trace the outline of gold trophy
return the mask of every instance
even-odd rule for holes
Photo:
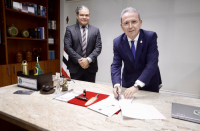
[[[62,91],[68,91],[67,78],[63,78],[63,80]]]
[[[28,64],[26,60],[23,60],[22,63],[22,73],[25,75],[29,75]]]

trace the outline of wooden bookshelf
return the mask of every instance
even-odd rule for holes
[[[21,63],[16,63],[16,53],[21,52],[24,60],[26,60],[26,53],[28,50],[32,52],[34,48],[38,49],[42,49],[41,55],[40,53],[41,58],[39,62],[43,66],[45,67],[43,72],[48,73],[46,72],[51,72],[55,75],[55,72],[60,72],[60,15],[60,0],[13,0],[16,2],[28,2],[32,3],[46,7],[46,17],[29,13],[27,13],[17,10],[5,7],[5,0],[0,0],[0,18],[1,40],[3,44],[0,44],[0,74],[4,73],[0,77],[0,87],[5,86],[16,83],[16,75],[11,75],[14,73],[11,71],[20,71]],[[26,29],[28,31],[29,28],[36,28],[38,27],[44,27],[44,35],[45,39],[27,38],[22,37],[21,34],[22,30]],[[16,37],[11,37],[7,35],[7,27],[11,25],[12,23],[17,28],[19,33]],[[56,20],[56,30],[48,29],[48,20]],[[29,69],[34,69],[36,61],[34,56],[32,53],[32,61],[29,62]],[[49,50],[55,50],[55,60],[49,60]],[[48,36],[50,35],[54,37],[54,45],[48,45]],[[51,10],[49,13],[49,4],[50,3]],[[6,81],[2,82],[5,77]],[[45,68],[50,67],[47,69]]]
[[[20,40],[18,39],[23,40],[28,40],[33,41],[31,40],[42,41],[47,41],[47,39],[42,39],[30,38],[16,37],[7,37],[7,39],[13,39],[18,40],[16,39]]]
[[[17,10],[8,8],[5,7],[6,12],[17,13],[23,15],[27,15],[28,16],[40,18],[45,19],[47,19],[47,17],[45,17],[38,15],[27,13]]]

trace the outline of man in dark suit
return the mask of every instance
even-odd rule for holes
[[[96,73],[98,70],[97,58],[101,52],[102,46],[101,38],[100,34],[99,29],[89,24],[90,14],[89,9],[85,6],[81,6],[77,8],[76,12],[76,16],[78,20],[78,24],[73,25],[66,28],[66,31],[64,41],[64,46],[65,50],[69,57],[67,64],[67,67],[69,70],[71,78],[74,79],[91,82],[95,82]]]
[[[139,89],[149,91],[155,92],[159,92],[159,85],[161,84],[161,80],[160,73],[158,65],[158,58],[159,54],[157,44],[157,34],[154,32],[141,29],[142,21],[139,13],[135,8],[129,7],[122,11],[121,16],[121,27],[124,33],[118,37],[114,39],[113,44],[113,49],[114,53],[113,62],[111,66],[111,74],[112,82],[114,87],[113,92],[116,98],[121,92],[121,74],[122,60],[124,65],[122,76],[122,87],[127,88],[124,93],[124,98],[131,98]],[[117,92],[118,89],[118,93]]]

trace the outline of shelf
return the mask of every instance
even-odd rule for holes
[[[52,60],[39,60],[39,63],[43,61],[49,61],[60,60],[58,59],[54,59]],[[16,63],[18,62],[13,62],[8,64],[20,64],[22,62]],[[34,63],[38,61],[34,60],[32,61],[26,61],[29,63],[34,62]],[[1,65],[6,65],[4,64],[0,64]],[[32,57],[34,57],[33,55]],[[24,58],[24,60],[25,60],[25,59]]]
[[[0,5],[0,21],[1,37],[4,44],[0,44],[0,67],[2,64],[4,68],[0,72],[0,78],[1,80],[5,78],[8,81],[0,81],[0,86],[6,86],[12,84],[16,84],[17,77],[14,70],[14,66],[16,66],[16,71],[21,71],[21,63],[16,63],[16,56],[20,51],[22,55],[22,59],[25,59],[28,50],[32,52],[32,61],[28,62],[28,66],[31,68],[34,68],[36,63],[34,54],[32,49],[43,50],[38,54],[41,56],[39,62],[42,69],[44,73],[53,72],[53,74],[60,71],[60,26],[57,25],[57,30],[48,29],[48,21],[52,19],[59,23],[60,23],[60,0],[12,0],[19,2],[28,2],[32,3],[46,7],[46,17],[29,13],[23,12],[20,10],[16,10],[12,8],[5,8],[4,0],[0,0],[1,4]],[[45,39],[31,38],[30,37],[24,38],[21,34],[22,30],[26,29],[27,30],[31,28],[35,28],[38,27],[44,27],[44,33]],[[7,28],[13,23],[18,30],[18,33],[16,37],[12,37],[7,34]],[[55,50],[55,60],[49,60],[49,50]],[[48,36],[51,35],[54,39],[54,45],[48,45]],[[51,8],[51,12],[48,12],[48,6],[49,2],[52,2]],[[10,75],[7,74],[7,68],[11,69],[10,70]],[[51,67],[45,70],[45,66]]]
[[[30,40],[43,41],[47,41],[47,39],[42,39],[30,38],[16,37],[7,37],[7,39],[20,40]]]
[[[5,8],[6,11],[11,12],[12,12],[25,15],[36,17],[44,19],[47,19],[47,17],[44,17],[42,16],[29,13],[27,13],[13,9],[7,8]]]
[[[57,31],[57,29],[47,29],[50,31]]]
[[[47,15],[52,16],[57,16],[58,14],[57,13],[53,13],[53,14],[50,13]]]
[[[47,44],[50,46],[60,46],[57,44]]]

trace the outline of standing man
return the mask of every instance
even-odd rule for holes
[[[122,11],[121,16],[121,27],[124,33],[118,37],[114,39],[113,44],[113,51],[114,53],[113,62],[111,66],[111,74],[112,82],[114,87],[113,92],[116,98],[121,92],[121,74],[122,60],[124,65],[122,76],[122,87],[127,88],[124,93],[124,98],[130,98],[139,90],[143,90],[155,92],[159,92],[159,85],[161,84],[161,80],[160,73],[158,65],[158,58],[159,54],[157,44],[157,34],[154,32],[141,29],[142,21],[139,13],[135,8],[129,7]],[[118,93],[116,92],[118,88]]]
[[[66,31],[64,41],[64,46],[65,50],[69,57],[67,64],[67,66],[69,70],[71,78],[73,79],[91,82],[95,82],[96,73],[98,70],[97,58],[101,52],[102,46],[101,38],[100,34],[99,29],[89,24],[90,14],[89,9],[85,6],[81,5],[83,6],[78,7],[76,11],[76,16],[78,20],[78,24],[73,25],[66,28]]]

